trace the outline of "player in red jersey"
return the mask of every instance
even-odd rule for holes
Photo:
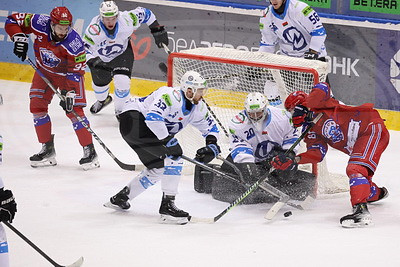
[[[55,7],[49,15],[22,13],[14,13],[6,19],[5,30],[14,42],[14,54],[23,61],[27,58],[28,44],[28,34],[35,34],[34,48],[36,63],[39,69],[62,94],[74,99],[74,103],[66,105],[65,101],[61,101],[60,104],[66,112],[66,116],[70,119],[80,144],[83,148],[84,156],[79,162],[85,170],[99,167],[98,158],[93,144],[91,135],[72,113],[72,109],[89,124],[83,110],[86,105],[86,99],[84,87],[84,76],[86,64],[86,56],[82,39],[72,27],[72,15],[66,7]],[[35,71],[30,91],[30,110],[33,115],[34,124],[38,140],[42,145],[42,151],[30,157],[31,167],[49,166],[56,165],[54,143],[54,136],[51,129],[51,121],[48,111],[48,107],[53,97],[54,93],[51,89],[42,79],[39,74]]]
[[[308,123],[312,118],[313,114],[323,113],[322,117],[313,127],[306,137],[307,151],[296,156],[296,160],[299,164],[312,163],[317,163],[323,160],[328,150],[328,145],[345,153],[350,156],[346,170],[349,180],[350,186],[351,204],[354,212],[341,218],[340,222],[343,227],[360,227],[373,224],[366,203],[371,203],[382,199],[388,196],[388,190],[384,187],[379,187],[371,180],[379,162],[381,155],[389,143],[389,133],[377,110],[373,109],[373,104],[368,103],[360,106],[350,106],[342,104],[332,97],[329,85],[325,83],[315,85],[309,95],[302,92],[295,92],[289,95],[285,102],[285,108],[292,112],[293,124],[297,127]]]

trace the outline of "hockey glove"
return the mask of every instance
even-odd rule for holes
[[[11,223],[14,218],[15,214],[17,211],[17,205],[14,199],[14,197],[11,191],[9,190],[4,190],[2,187],[0,190],[0,221],[5,221]]]
[[[19,59],[20,57],[22,62],[23,61],[27,58],[28,44],[28,36],[22,33],[18,33],[13,36],[14,46],[13,54],[14,53]]]
[[[94,68],[107,70],[111,70],[111,68],[107,66],[107,63],[101,60],[100,57],[96,57],[87,61],[87,63],[86,63],[89,67],[90,68]]]
[[[177,160],[182,156],[183,152],[181,147],[177,139],[172,136],[168,136],[168,137],[162,140],[163,143],[166,149],[166,156],[169,157],[174,160]]]
[[[150,29],[155,41],[155,45],[156,44],[158,48],[163,48],[163,44],[165,44],[167,47],[169,43],[168,36],[168,35],[164,27],[165,26],[159,25],[155,26],[154,23],[151,26],[150,24]]]
[[[293,158],[289,156],[285,156],[284,154],[281,154],[274,157],[271,162],[271,165],[277,170],[283,171],[290,170],[290,171],[297,170],[297,164]]]
[[[319,59],[318,58],[318,53],[316,52],[308,51],[304,53],[304,59],[315,60]]]
[[[197,150],[195,158],[195,160],[206,164],[210,162],[221,152],[220,148],[217,143],[217,138],[213,135],[208,135],[206,138],[206,146],[201,148]]]
[[[298,105],[296,106],[295,107],[292,116],[292,120],[294,127],[299,127],[303,125],[312,121],[313,114],[312,112],[308,110],[308,108],[302,105]]]
[[[73,91],[61,90],[61,95],[63,96],[63,100],[60,100],[59,106],[60,105],[67,113],[72,112],[75,101],[75,95],[76,97],[75,91]]]

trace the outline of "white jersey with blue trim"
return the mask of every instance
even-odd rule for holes
[[[275,45],[279,45],[281,53],[289,56],[298,57],[303,57],[305,52],[311,49],[318,52],[319,57],[325,57],[327,53],[324,43],[327,35],[320,18],[316,12],[308,5],[306,3],[295,0],[286,0],[284,12],[281,15],[277,14],[271,5],[264,10],[263,15],[260,19],[260,28],[261,34],[260,51],[274,53],[275,51]]]
[[[208,110],[204,102],[200,101],[197,105],[192,105],[191,111],[186,109],[186,101],[187,101],[179,87],[171,87],[163,86],[146,97],[138,98],[133,98],[126,102],[122,111],[123,112],[130,110],[137,110],[144,115],[146,124],[161,141],[169,135],[174,135],[180,131],[189,124],[193,125],[195,127],[201,132],[202,136],[213,135],[219,138],[219,130],[214,120]]]
[[[235,163],[255,163],[260,162],[268,158],[268,155],[274,147],[280,147],[285,150],[290,148],[298,138],[297,130],[292,125],[290,112],[270,106],[267,109],[267,114],[264,120],[263,120],[261,129],[257,129],[247,115],[245,109],[232,118],[229,123],[231,155]],[[297,152],[297,146],[294,151]]]
[[[140,27],[144,23],[151,25],[156,19],[156,18],[152,11],[146,8],[138,7],[136,9],[129,11],[119,11],[118,17],[114,34],[110,35],[101,20],[100,15],[94,17],[87,28],[83,37],[87,54],[87,60],[90,60],[91,58],[100,57],[101,60],[105,62],[109,62],[116,57],[122,54],[126,49],[130,40],[130,37],[134,31]]]

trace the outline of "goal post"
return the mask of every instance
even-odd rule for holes
[[[259,92],[265,94],[269,100],[280,98],[281,104],[291,92],[299,90],[309,93],[314,85],[321,81],[325,81],[328,70],[327,62],[297,58],[262,52],[252,52],[226,48],[196,48],[169,54],[168,62],[168,86],[179,86],[182,75],[187,71],[191,70],[199,72],[207,81],[209,89],[204,99],[215,116],[225,130],[221,129],[219,142],[222,150],[222,154],[225,158],[229,153],[229,138],[224,134],[228,128],[228,123],[239,111],[243,110],[245,97],[251,92]],[[348,181],[346,177],[329,173],[325,162],[307,167],[318,176],[318,193],[334,193],[348,190]],[[189,126],[177,135],[186,156],[193,157],[197,149],[205,145],[204,140],[196,129]],[[305,150],[304,143],[301,149]]]

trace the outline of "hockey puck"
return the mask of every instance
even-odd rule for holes
[[[284,213],[284,217],[288,217],[292,215],[292,213],[293,212],[289,211]]]

